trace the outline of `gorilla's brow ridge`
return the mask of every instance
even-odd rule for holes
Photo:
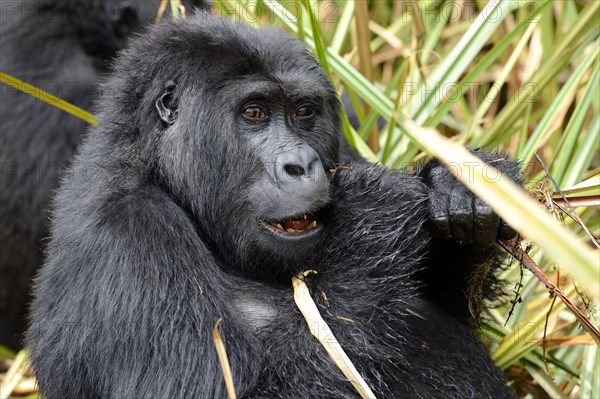
[[[256,77],[257,80],[248,82],[247,79],[252,79],[255,77],[247,77],[235,83],[236,92],[238,99],[248,101],[252,99],[262,98],[267,100],[282,95],[295,101],[306,99],[310,99],[319,103],[323,102],[324,94],[321,87],[314,85],[308,86],[305,82],[283,79],[278,79],[275,81],[261,77]]]

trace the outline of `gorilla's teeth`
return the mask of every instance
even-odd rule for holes
[[[269,224],[272,229],[283,232],[290,233],[299,233],[307,231],[312,229],[317,226],[317,222],[318,221],[314,220],[308,224],[308,215],[303,215],[297,219],[293,220],[287,220],[283,222],[277,223],[274,222]]]

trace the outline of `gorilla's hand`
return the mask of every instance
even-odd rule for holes
[[[472,245],[478,248],[485,249],[494,244],[497,238],[510,239],[517,234],[512,228],[501,220],[491,207],[477,197],[455,178],[446,166],[437,160],[431,160],[419,173],[428,186],[430,216],[427,226],[431,236],[440,239],[453,239],[460,245]],[[506,159],[502,155],[477,152],[477,156],[498,169],[511,179],[518,181],[519,168],[517,163]],[[458,171],[464,176],[470,177],[474,172],[471,165],[466,165]],[[504,178],[490,172],[490,176],[485,176],[493,181]],[[459,164],[451,167],[459,168]]]

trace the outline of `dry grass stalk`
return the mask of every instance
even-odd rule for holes
[[[598,345],[600,345],[600,332],[567,297],[544,273],[522,248],[518,245],[516,246],[505,240],[498,240],[499,244],[525,267],[539,280],[546,286],[552,296],[558,296],[561,300],[587,331]]]
[[[165,11],[167,6],[168,0],[161,0],[161,2],[157,11],[157,14],[155,18],[155,25],[158,25],[160,22]]]
[[[229,399],[236,399],[236,395],[234,385],[233,378],[227,354],[223,340],[218,330],[218,327],[222,320],[220,317],[215,324],[212,333],[213,341],[218,355],[224,378]]]
[[[12,393],[18,396],[22,396],[31,395],[38,392],[37,386],[37,382],[35,377],[23,377],[20,381],[15,387]]]
[[[318,339],[336,365],[342,372],[346,378],[350,381],[362,398],[374,399],[375,396],[344,351],[333,334],[331,330],[320,314],[301,275],[292,278],[292,283],[294,290],[294,298],[295,302],[305,319],[313,336]]]
[[[24,377],[28,369],[28,354],[26,350],[21,350],[17,355],[13,363],[7,372],[0,386],[0,398],[3,399],[10,397],[13,392],[15,388]]]

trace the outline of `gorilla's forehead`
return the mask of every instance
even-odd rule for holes
[[[238,99],[261,97],[273,99],[280,99],[284,98],[291,101],[297,101],[309,98],[314,101],[323,101],[329,93],[321,83],[311,75],[301,75],[293,73],[280,73],[272,75],[249,75],[234,79],[227,85],[229,91],[233,90]]]
[[[326,84],[327,80],[320,67],[304,47],[294,40],[288,38],[276,40],[260,40],[252,41],[247,37],[234,41],[229,41],[226,46],[209,46],[198,48],[195,60],[198,66],[198,72],[206,74],[206,70],[216,73],[219,78],[229,80],[245,80],[250,81],[262,78],[278,84],[290,87],[299,86],[299,83],[318,85]],[[282,43],[290,43],[294,46],[282,46]],[[251,33],[257,34],[256,30]]]

